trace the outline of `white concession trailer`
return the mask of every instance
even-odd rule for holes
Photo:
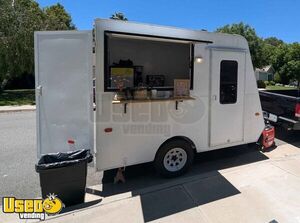
[[[35,32],[35,56],[38,156],[48,153],[69,151],[79,149],[89,149],[94,153],[96,170],[105,170],[153,161],[158,171],[165,176],[176,176],[186,171],[191,164],[195,153],[256,142],[264,129],[264,122],[254,73],[247,41],[242,36],[184,29],[116,20],[95,19],[94,31],[71,31]],[[176,97],[174,90],[174,80],[188,80],[190,93],[188,97]],[[117,95],[121,87],[131,92],[131,96],[121,97]],[[144,98],[137,94],[148,92]],[[93,78],[95,78],[95,89],[93,89]],[[93,90],[96,94],[93,101]]]

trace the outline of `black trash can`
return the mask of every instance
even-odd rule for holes
[[[76,151],[62,153],[56,153],[44,155],[41,157],[38,163],[35,167],[40,177],[40,183],[43,199],[47,198],[47,195],[51,194],[55,194],[63,202],[66,207],[78,204],[84,202],[86,184],[87,168],[87,164],[93,160],[93,157],[89,150],[80,150]]]

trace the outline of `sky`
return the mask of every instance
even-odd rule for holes
[[[43,8],[60,2],[71,15],[74,23],[78,30],[91,30],[95,18],[109,18],[114,12],[122,12],[130,21],[180,27],[194,29],[204,29],[208,31],[213,31],[217,28],[229,24],[243,22],[248,24],[255,28],[258,36],[265,38],[273,36],[283,40],[288,43],[296,42],[300,42],[300,0],[219,0],[129,0],[36,0]]]

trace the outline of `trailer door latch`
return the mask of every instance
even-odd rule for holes
[[[36,93],[38,96],[42,96],[42,86],[40,85],[36,87]]]

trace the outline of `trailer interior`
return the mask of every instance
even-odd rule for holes
[[[178,39],[158,37],[109,32],[105,32],[105,91],[114,91],[119,89],[116,78],[117,79],[121,77],[125,84],[124,88],[134,88],[145,87],[162,91],[168,90],[172,90],[174,86],[174,79],[186,79],[190,80],[190,88],[192,89],[193,84],[192,80],[193,74],[193,50],[194,46],[192,41]]]

